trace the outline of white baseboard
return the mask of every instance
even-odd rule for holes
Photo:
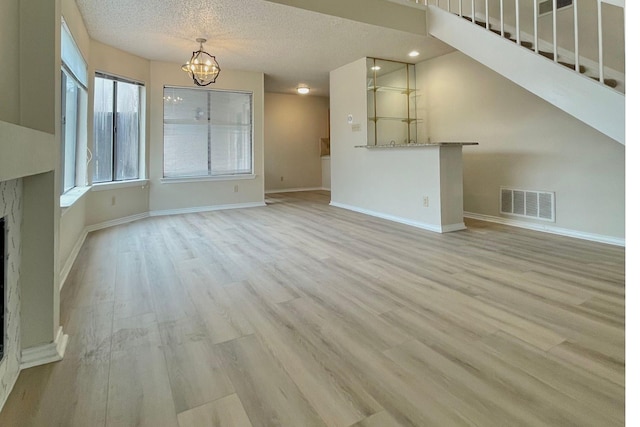
[[[20,370],[62,360],[65,352],[68,341],[68,335],[64,334],[62,326],[60,326],[55,339],[52,343],[45,344],[25,349],[22,349]]]
[[[159,216],[172,215],[192,213],[196,213],[213,211],[220,210],[237,209],[244,208],[263,207],[267,204],[263,201],[261,202],[256,202],[209,206],[186,208],[150,211],[148,215],[152,217]]]
[[[67,259],[60,272],[60,290],[62,289],[67,279],[73,265],[85,241],[88,234],[87,228],[85,227],[80,235]]]
[[[265,194],[280,193],[296,192],[309,191],[328,190],[328,189],[321,187],[306,187],[304,188],[293,188],[281,189],[265,190]]]
[[[330,205],[336,207],[345,209],[388,220],[419,228],[430,231],[441,233],[465,229],[466,227],[463,223],[441,226],[441,225],[425,223],[391,215],[357,207],[337,202],[331,201]]]
[[[584,232],[543,224],[525,222],[509,218],[498,217],[470,212],[464,212],[465,217],[484,221],[502,224],[537,231],[585,240],[625,247],[625,239],[616,237]]]
[[[88,226],[84,229],[88,232],[91,232],[111,227],[128,223],[138,220],[150,217],[150,212],[145,212],[143,213],[137,214],[112,220],[106,221]]]

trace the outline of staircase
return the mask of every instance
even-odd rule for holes
[[[565,48],[567,37],[558,30],[559,11],[555,8],[544,18],[547,25],[552,20],[552,26],[541,27],[537,9],[540,2],[549,1],[555,7],[559,0],[419,0],[427,10],[428,32],[432,35],[483,64],[624,145],[624,74],[605,63],[604,49],[606,37],[603,30],[602,4],[624,10],[624,0],[592,0],[597,7],[597,29],[592,33],[587,33],[578,18],[578,6],[583,7],[587,4],[584,0],[573,0],[573,4],[563,11],[563,19],[569,13],[574,14],[570,37],[575,46],[571,51]],[[580,28],[584,39],[592,39],[597,32],[597,50],[580,41]],[[515,25],[507,19],[506,2],[515,6],[515,13],[511,14],[515,21]],[[530,17],[524,24],[533,34],[523,31],[521,17]],[[519,4],[529,2],[529,14],[524,13]],[[552,40],[546,40],[540,36],[542,32]],[[559,38],[565,42],[564,48],[559,45]],[[624,60],[624,45],[620,49]],[[476,2],[483,6],[476,9]],[[614,25],[624,26],[622,22]],[[567,30],[566,24],[562,29]]]
[[[517,44],[518,42],[510,33],[506,31],[503,33],[490,24],[488,25],[484,22],[480,20],[475,20],[475,24],[488,29],[492,32],[508,39]],[[579,64],[576,69],[577,65],[557,59],[557,63],[566,67],[577,71],[582,74],[587,73],[587,68],[583,65]],[[603,77],[602,83],[612,88],[618,87],[619,83],[616,79]],[[554,53],[552,52],[542,50],[538,50],[537,53],[551,60],[554,60]],[[520,40],[519,45],[527,48],[530,50],[535,51],[533,43],[525,40]],[[463,16],[461,17],[473,23],[473,18],[468,16]],[[599,80],[598,76],[588,76],[594,80]]]

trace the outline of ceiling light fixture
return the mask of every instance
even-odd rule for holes
[[[370,68],[372,69],[370,70],[377,71],[378,71],[382,68],[379,66],[374,66]]]
[[[305,95],[309,93],[310,91],[309,87],[301,85],[297,87],[297,91],[299,95],[300,94]]]
[[[182,70],[188,73],[196,85],[201,86],[206,86],[215,82],[220,72],[220,67],[216,60],[215,56],[211,55],[203,50],[203,45],[207,40],[203,38],[199,38],[195,40],[200,44],[199,50],[193,52],[191,59],[182,66]]]
[[[415,51],[411,51],[408,55],[411,57],[416,57],[420,55],[420,53],[419,52],[414,50]]]

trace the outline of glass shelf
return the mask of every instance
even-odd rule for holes
[[[416,89],[411,89],[404,87],[381,86],[369,86],[367,91],[372,91],[377,92],[375,91],[388,92],[395,92],[407,95],[416,92]]]
[[[381,120],[388,121],[394,121],[407,123],[411,123],[422,122],[422,119],[415,118],[399,117],[369,117],[368,119],[371,121],[376,122]]]

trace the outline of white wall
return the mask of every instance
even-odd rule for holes
[[[222,89],[248,91],[253,92],[254,124],[254,165],[255,179],[241,179],[217,181],[200,181],[176,183],[162,182],[163,172],[163,91],[164,85],[179,86],[194,88],[193,83],[185,72],[181,70],[181,65],[163,62],[151,62],[151,82],[148,92],[150,96],[150,177],[151,181],[149,206],[151,211],[160,211],[224,205],[264,204],[264,73],[231,70],[223,70],[212,89]],[[233,192],[237,184],[239,192]]]
[[[469,212],[499,217],[499,186],[556,192],[556,224],[541,223],[580,232],[624,239],[625,203],[625,147],[464,55],[457,52],[417,64],[418,88],[422,91],[428,118],[423,131],[428,133],[432,141],[478,141],[480,146],[464,148],[464,209]],[[539,222],[517,217],[521,221]]]
[[[0,121],[16,124],[19,124],[20,116],[20,87],[19,83],[20,77],[20,45],[17,41],[19,40],[19,4],[19,0],[3,0],[0,4],[0,27],[1,31],[0,44],[0,58],[4,58],[0,62],[0,93],[2,97],[2,102],[0,102]]]
[[[321,184],[322,189],[329,190],[331,189],[331,156],[321,156],[322,179],[322,186]]]
[[[286,189],[315,188],[322,186],[322,176],[320,154],[320,138],[328,137],[328,120],[329,98],[323,97],[265,93],[265,187],[266,191]]]

